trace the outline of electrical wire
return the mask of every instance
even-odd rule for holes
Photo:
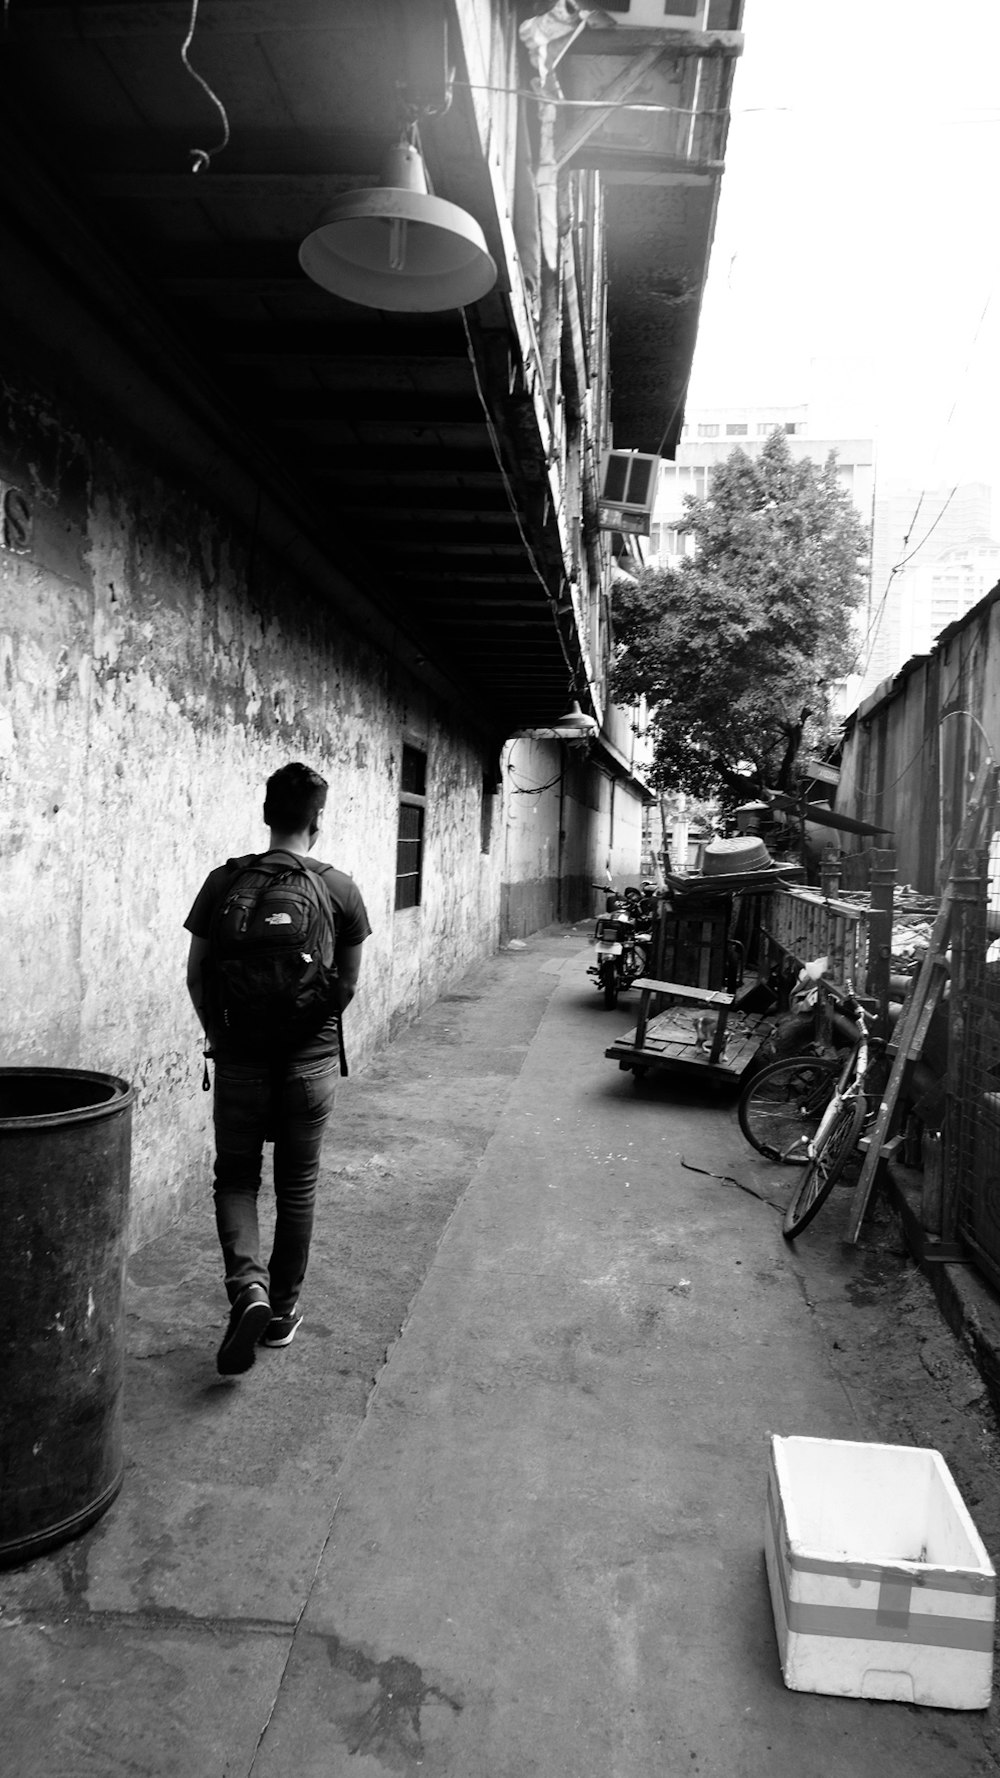
[[[225,106],[202,75],[191,64],[187,56],[195,34],[200,0],[192,0],[188,32],[180,52],[183,65],[187,72],[203,90],[220,115],[223,131],[222,140],[211,149],[191,149],[192,163],[191,171],[196,174],[209,167],[213,155],[222,152],[228,145],[230,138],[230,126]]]
[[[970,710],[964,708],[945,712],[939,720],[939,728],[947,720],[958,717],[965,717],[977,727],[985,745],[988,756],[988,762],[991,768],[996,762],[996,754],[984,725]]]
[[[856,786],[852,794],[860,803],[874,803],[902,782],[927,749],[934,737],[933,730],[924,739],[897,777],[877,791],[866,791]],[[946,711],[938,720],[938,730],[947,720],[961,716],[967,717],[979,730],[986,748],[991,767],[995,762],[996,755],[987,731],[978,718],[967,708]],[[961,680],[963,668],[959,668],[959,676]]]
[[[733,109],[729,107],[688,107],[641,101],[589,99],[573,99],[562,96],[557,97],[535,88],[526,88],[471,82],[454,78],[452,84],[466,89],[528,99],[540,104],[561,108],[638,111],[692,117],[723,117],[740,116],[763,112],[791,112],[796,108],[789,106],[761,106]]]
[[[545,783],[534,785],[528,784],[520,785],[515,782],[511,768],[508,763],[508,775],[510,779],[511,794],[523,796],[534,796],[543,793],[560,784],[563,776],[562,772]]]
[[[512,761],[515,738],[512,738],[509,744],[510,750],[508,754],[506,769],[511,794],[528,796],[540,794],[556,786],[562,781],[563,771],[561,767],[558,774],[543,784],[535,785],[517,783]]]
[[[921,744],[898,776],[888,784],[875,792],[863,790],[859,787],[854,788],[853,794],[859,801],[867,803],[875,802],[903,780],[927,748],[932,737],[928,735],[924,739]]]
[[[957,484],[949,493],[939,513],[932,524],[919,543],[895,565],[894,572],[899,572],[915,556],[928,540],[940,522],[957,491]],[[906,543],[908,539],[904,539],[904,548]]]
[[[466,339],[467,351],[479,400],[495,460],[528,561],[551,607],[556,632],[569,676],[571,694],[578,695],[578,674],[571,661],[558,619],[558,602],[542,573],[522,523],[514,490],[504,466],[499,439],[486,399],[479,373],[471,334],[464,308],[460,310]]]
[[[869,649],[863,672],[867,671],[882,622],[893,580],[919,552],[930,538],[957,492],[957,485],[952,488],[934,521],[919,543],[892,566],[876,612],[855,654],[847,675],[853,674],[864,651]],[[902,541],[902,549],[906,549],[926,494],[926,490],[921,490],[914,512]]]
[[[868,652],[863,671],[867,672],[881,625],[893,579],[920,550],[933,532],[957,491],[957,486],[952,490],[933,525],[918,545],[892,568],[875,615],[859,646],[849,671],[853,673],[866,647]],[[993,291],[989,290],[975,327],[956,392],[940,435],[932,463],[932,471],[940,455],[943,443],[954,418],[965,382],[968,376],[977,342],[992,301]],[[914,513],[901,547],[906,549],[926,493],[926,488],[920,492]]]
[[[713,110],[640,101],[612,101],[597,99],[572,99],[535,89],[474,83],[456,79],[453,84],[467,89],[500,94],[532,100],[537,103],[558,108],[640,111],[691,117],[729,116],[729,109],[724,107]]]
[[[945,799],[942,793],[941,781],[943,774],[944,758],[939,754],[938,769],[938,791],[939,830],[938,828],[940,869],[950,874],[954,858],[960,846],[961,832],[955,833],[949,843],[945,845],[944,824]],[[945,712],[939,720],[939,728],[949,719],[955,717],[966,717],[978,728],[985,744],[988,756],[987,769],[995,769],[996,759],[988,734],[980,721],[970,710],[963,708]],[[964,670],[964,662],[959,674],[960,681]]]

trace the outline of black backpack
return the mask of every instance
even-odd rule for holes
[[[336,917],[322,876],[329,866],[316,867],[284,854],[259,856],[247,862],[227,861],[232,875],[211,919],[205,965],[205,1009],[211,1046],[278,1055],[301,1046],[317,1033],[336,1007]]]

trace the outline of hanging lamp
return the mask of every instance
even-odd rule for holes
[[[578,700],[574,700],[570,711],[559,717],[553,726],[555,731],[567,734],[569,738],[578,737],[585,738],[595,735],[599,732],[599,725],[594,717],[582,711]]]
[[[404,138],[387,154],[381,186],[345,193],[325,210],[299,249],[299,261],[306,274],[322,288],[365,306],[392,311],[433,311],[466,306],[484,296],[495,284],[498,273],[479,224],[467,211],[428,192],[426,170],[418,147]]]

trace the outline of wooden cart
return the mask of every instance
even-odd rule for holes
[[[803,876],[801,867],[775,867],[731,876],[670,878],[653,933],[653,972],[632,984],[640,991],[638,1024],[604,1052],[639,1079],[653,1069],[687,1070],[713,1082],[736,1084],[759,1044],[758,1030],[767,1016],[754,1006],[756,983],[726,988],[732,967],[730,936],[735,895],[744,894],[761,903],[775,888]]]

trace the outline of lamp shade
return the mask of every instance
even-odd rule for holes
[[[389,152],[381,186],[347,193],[331,203],[299,248],[299,261],[306,274],[322,288],[365,306],[393,311],[433,311],[465,306],[484,296],[496,282],[497,270],[478,222],[458,206],[429,193],[421,154],[411,143],[399,143]]]
[[[594,717],[582,711],[578,701],[574,700],[570,711],[559,717],[553,726],[555,731],[572,738],[576,736],[584,738],[598,734],[599,726]]]

